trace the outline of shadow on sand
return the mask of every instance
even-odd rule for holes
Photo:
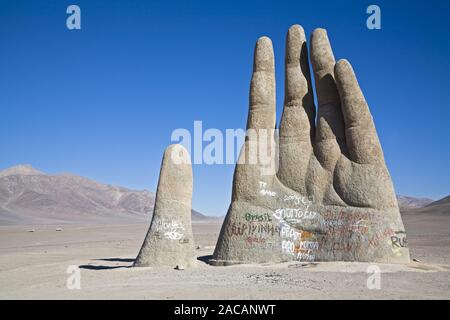
[[[201,256],[197,257],[197,261],[198,260],[207,264],[210,264],[209,260],[212,259],[213,256],[211,255],[204,255],[206,256]]]
[[[80,265],[79,267],[80,269],[95,270],[107,270],[123,268],[131,268],[131,266],[114,266],[96,265]]]
[[[93,259],[97,261],[101,261],[118,262],[124,262],[131,263],[135,261],[135,259],[127,258],[103,258],[99,259]]]
[[[123,268],[131,268],[135,259],[125,258],[119,258],[116,257],[112,258],[107,258],[91,259],[95,261],[115,262],[124,263],[124,265],[94,265],[90,264],[80,265],[79,267],[80,269],[93,270],[107,270]]]

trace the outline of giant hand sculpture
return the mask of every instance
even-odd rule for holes
[[[285,94],[284,109],[280,124],[278,144],[270,144],[275,139],[271,135],[265,149],[261,143],[262,133],[275,129],[276,123],[274,56],[271,40],[265,36],[259,39],[255,46],[253,73],[250,90],[250,105],[246,129],[253,129],[257,134],[248,136],[239,157],[234,175],[232,199],[211,263],[218,265],[291,261],[363,261],[405,263],[410,260],[404,229],[391,179],[385,163],[383,153],[369,109],[351,66],[347,60],[335,61],[325,29],[316,29],[312,34],[310,55],[314,74],[318,105],[316,118],[305,34],[301,26],[295,25],[288,30],[286,45],[285,68]],[[278,164],[278,171],[271,174],[265,173],[262,163],[249,163],[249,159],[260,159],[258,153],[264,152],[270,155],[270,164]]]

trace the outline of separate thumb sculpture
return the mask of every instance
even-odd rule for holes
[[[232,200],[219,237],[211,263],[217,265],[293,261],[358,261],[404,263],[410,262],[405,232],[392,183],[370,111],[349,61],[343,60],[336,62],[325,29],[317,29],[312,33],[310,54],[317,98],[317,117],[311,78],[306,37],[301,26],[294,24],[287,33],[285,63],[285,98],[279,133],[279,143],[275,144],[276,112],[274,55],[271,40],[266,37],[260,38],[255,46],[253,72],[250,88],[250,104],[247,123],[248,135],[238,160],[234,175]]]
[[[144,241],[139,253],[134,263],[135,267],[172,267],[181,266],[187,267],[195,265],[195,249],[191,221],[191,208],[193,181],[192,174],[192,169],[189,154],[185,148],[177,144],[169,146],[165,151],[162,162],[157,190],[153,215],[150,227]]]

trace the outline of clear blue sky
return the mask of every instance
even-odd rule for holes
[[[172,131],[177,128],[193,129],[193,120],[202,120],[204,128],[244,128],[246,123],[253,48],[257,38],[265,34],[273,40],[276,57],[279,118],[283,97],[283,67],[285,34],[291,24],[300,23],[308,34],[316,27],[327,28],[337,58],[347,58],[353,65],[372,111],[397,193],[438,198],[450,194],[450,83],[448,76],[450,69],[450,1],[262,1],[143,1],[139,0],[107,1],[40,1],[0,0],[0,169],[26,162],[48,173],[69,172],[89,177],[99,181],[134,188],[155,190],[163,150],[169,144]],[[207,214],[224,215],[229,204],[234,165],[204,166],[195,165],[194,170],[194,208]],[[82,30],[69,31],[66,27],[66,7],[71,4],[80,5],[82,13]],[[382,15],[382,30],[369,31],[366,27],[366,7],[371,4],[380,5]]]

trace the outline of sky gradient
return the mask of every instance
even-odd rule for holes
[[[277,118],[281,116],[284,88],[284,42],[289,25],[302,24],[308,37],[316,27],[326,27],[337,59],[346,58],[351,62],[372,112],[397,194],[438,198],[450,195],[450,105],[450,41],[449,1],[246,1],[110,1],[39,1],[1,0],[0,5],[0,131],[0,169],[26,162],[47,173],[70,172],[106,183],[155,191],[163,149],[169,144],[172,131],[178,128],[193,130],[194,120],[203,120],[203,128],[245,128],[254,43],[262,35],[270,36],[274,44],[277,82]],[[230,201],[234,165],[194,165],[194,185],[193,208],[210,215],[225,215]],[[75,3],[81,7],[81,30],[67,30],[66,25],[66,7]],[[368,30],[366,9],[371,3],[381,7],[382,30]]]

